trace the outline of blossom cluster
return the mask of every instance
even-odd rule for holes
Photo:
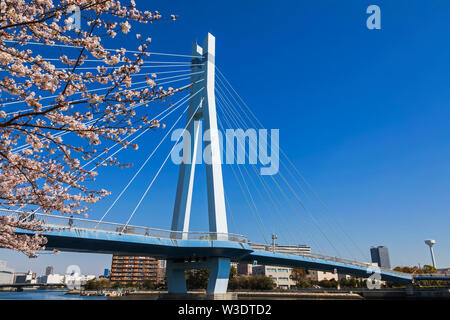
[[[149,57],[150,38],[140,41],[140,35],[136,37],[140,42],[139,48],[131,54],[124,48],[114,50],[106,49],[102,44],[103,37],[115,38],[119,34],[128,34],[132,28],[132,23],[153,23],[162,19],[160,12],[139,11],[134,2],[123,6],[120,1],[88,0],[43,0],[27,2],[23,0],[0,0],[0,104],[0,206],[7,208],[30,206],[41,209],[44,213],[80,214],[87,211],[86,205],[96,202],[109,193],[105,190],[91,190],[85,185],[89,181],[94,181],[97,174],[96,170],[87,170],[80,164],[84,161],[92,161],[96,165],[122,165],[116,158],[108,157],[108,148],[98,148],[104,142],[119,143],[122,147],[138,147],[123,138],[139,130],[156,127],[161,124],[144,114],[138,114],[132,106],[143,103],[147,106],[154,100],[165,100],[180,89],[157,87],[155,76],[145,77],[146,88],[132,89],[134,78],[140,71],[145,57]],[[0,246],[21,251],[30,256],[43,247],[45,240],[39,232],[34,236],[19,235],[14,232],[16,228],[41,231],[38,223],[25,223],[10,217],[0,217]],[[87,21],[85,30],[73,30],[67,26],[67,9],[76,5]],[[54,61],[41,56],[30,43],[69,48]],[[98,68],[87,71],[80,67],[95,60]],[[88,89],[92,86],[106,88],[100,93],[94,93]],[[65,133],[70,133],[78,139],[66,139]],[[12,103],[18,108],[12,111],[7,108]],[[175,20],[176,16],[172,15],[169,19]],[[54,98],[44,100],[42,96]]]

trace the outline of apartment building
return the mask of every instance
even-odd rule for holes
[[[120,282],[124,284],[130,282],[134,284],[141,283],[147,280],[151,280],[156,283],[159,283],[165,281],[165,270],[166,266],[164,260],[158,260],[152,257],[140,256],[115,255],[114,254],[112,259],[112,264],[110,274],[110,280],[113,282]]]

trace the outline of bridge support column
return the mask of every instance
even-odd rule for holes
[[[186,282],[185,271],[183,264],[179,264],[169,260],[168,259],[166,267],[166,276],[168,288],[168,293],[173,294],[186,294],[187,292]]]
[[[195,262],[177,262],[169,260],[167,261],[166,272],[168,288],[168,294],[186,294],[187,290],[185,274],[185,271],[191,269],[209,269],[210,273],[206,292],[208,295],[225,294],[227,293],[228,283],[230,272],[230,258],[212,257],[201,261]]]
[[[227,291],[230,272],[230,259],[226,258],[213,258],[208,262],[209,266],[210,272],[207,289],[207,294],[226,294]]]
[[[191,88],[191,99],[187,117],[188,121],[186,129],[190,134],[191,139],[183,139],[183,160],[180,166],[175,203],[172,221],[172,230],[176,232],[173,237],[181,235],[180,239],[188,239],[195,170],[197,159],[197,149],[199,145],[199,125],[202,120],[205,144],[203,153],[206,171],[206,179],[208,206],[209,231],[215,234],[217,240],[228,241],[228,229],[222,171],[222,159],[217,119],[215,91],[215,37],[208,32],[202,47],[195,43],[192,49],[192,71],[191,80],[193,84]]]
[[[414,289],[412,281],[410,284],[409,282],[406,286],[405,291],[407,296],[411,296],[414,295]]]

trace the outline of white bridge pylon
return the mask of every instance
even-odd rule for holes
[[[215,90],[215,37],[209,32],[201,47],[195,42],[192,48],[191,82],[193,85],[190,89],[191,97],[187,118],[194,121],[187,121],[186,134],[183,139],[183,160],[180,165],[176,196],[173,214],[172,231],[183,231],[183,240],[188,237],[196,162],[199,142],[200,121],[202,121],[203,129],[206,134],[206,139],[209,140],[209,145],[205,147],[205,157],[209,226],[209,231],[217,234],[217,240],[228,240],[228,232],[220,149],[216,109]],[[195,94],[200,90],[202,94]]]

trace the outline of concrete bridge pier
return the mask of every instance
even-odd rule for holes
[[[210,272],[207,289],[207,294],[225,294],[227,291],[230,272],[230,259],[226,258],[214,258],[209,261],[209,266]]]
[[[187,290],[185,274],[185,269],[182,263],[178,263],[171,260],[167,260],[166,269],[166,275],[168,290],[168,294],[186,294]]]
[[[232,295],[227,293],[228,283],[230,271],[230,259],[221,257],[212,257],[194,261],[187,262],[185,261],[167,260],[166,271],[168,290],[168,296],[165,298],[182,299],[233,299]],[[185,271],[191,269],[209,269],[210,271],[206,293],[206,297],[201,297],[198,295],[189,295],[187,291]]]

